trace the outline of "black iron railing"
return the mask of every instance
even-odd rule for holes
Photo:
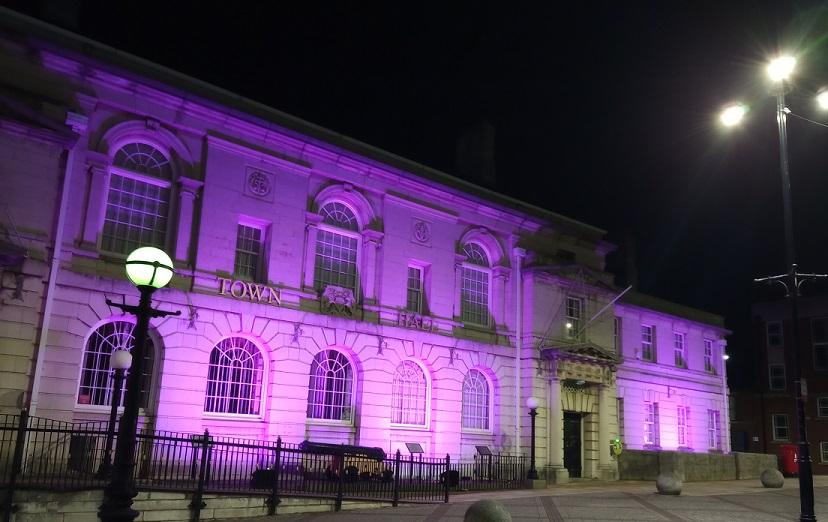
[[[214,436],[207,431],[199,434],[156,431],[139,433],[136,438],[135,484],[139,489],[193,492],[192,508],[197,521],[204,493],[224,493],[266,496],[272,513],[283,496],[333,499],[337,510],[344,500],[376,500],[397,504],[401,502],[447,502],[450,491],[522,488],[527,469],[525,457],[493,455],[477,457],[471,462],[453,462],[448,455],[444,458],[428,458],[421,455],[386,455],[381,450],[362,452],[347,446],[331,446],[313,449],[280,441],[266,442]],[[103,489],[109,481],[109,469],[103,466],[107,436],[112,435],[106,422],[73,423],[30,417],[24,411],[19,415],[0,415],[0,487],[6,490],[4,513],[7,521],[12,509],[12,497],[15,489],[45,489],[56,491]]]

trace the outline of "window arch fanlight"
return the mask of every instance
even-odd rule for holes
[[[391,424],[418,426],[427,426],[428,397],[429,393],[427,377],[422,367],[414,361],[406,360],[397,365],[392,385],[392,397]]]
[[[112,162],[102,235],[102,250],[125,254],[140,246],[155,246],[162,249],[166,247],[173,172],[169,158],[160,150],[154,146],[142,141],[134,141],[123,144],[115,153]]]
[[[351,422],[354,416],[352,411],[354,382],[352,365],[345,355],[340,351],[332,349],[324,349],[315,356],[311,365],[309,380],[307,414],[308,418]]]
[[[112,385],[110,359],[112,352],[119,349],[131,350],[134,343],[133,331],[135,326],[133,322],[126,320],[115,320],[104,323],[92,332],[87,340],[84,351],[77,400],[78,405],[110,406],[112,399]],[[144,366],[141,381],[141,393],[140,406],[146,409],[151,389],[155,348],[152,341],[148,335],[144,351]],[[125,394],[121,394],[121,404],[122,406]]]
[[[491,392],[489,383],[482,371],[475,369],[470,369],[466,375],[463,382],[462,395],[462,428],[476,430],[491,430],[490,416]]]
[[[211,351],[208,370],[207,388],[204,406],[204,411],[210,413],[249,415],[259,415],[261,410],[264,370],[264,359],[257,345],[245,337],[229,337],[218,343]]]
[[[331,285],[349,289],[356,295],[357,287],[357,276],[359,236],[353,232],[359,232],[359,223],[354,212],[350,207],[339,201],[330,201],[320,208],[321,221],[332,228],[322,227],[317,231],[315,251],[315,257],[314,280],[316,288],[321,291],[327,286]]]
[[[489,303],[490,281],[489,258],[482,246],[477,243],[469,242],[463,246],[465,260],[461,269],[461,320],[465,322],[481,325],[489,325]]]

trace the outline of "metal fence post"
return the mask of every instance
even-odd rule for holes
[[[275,459],[272,477],[272,481],[273,479],[271,494],[268,500],[268,515],[275,515],[276,511],[276,508],[280,502],[278,494],[278,484],[280,476],[281,460],[281,444],[282,446],[281,436],[277,437]]]
[[[6,489],[6,495],[3,512],[4,516],[4,522],[10,522],[13,509],[13,498],[17,476],[22,472],[23,453],[25,445],[26,434],[26,430],[28,423],[28,410],[23,409],[19,416],[17,430],[17,437],[15,442],[15,446],[9,483]]]
[[[209,431],[206,428],[203,435],[202,444],[201,464],[200,466],[197,487],[194,493],[194,497],[190,505],[193,510],[193,521],[198,522],[200,519],[200,512],[202,508],[206,507],[206,503],[203,500],[204,488],[207,480],[207,476],[210,459]]]
[[[446,456],[446,477],[444,495],[444,502],[447,503],[449,502],[449,491],[450,487],[449,485],[451,481],[450,466],[450,456],[448,453]]]
[[[400,496],[400,467],[401,453],[398,448],[395,455],[395,460],[393,480],[393,498],[392,505],[397,508]]]
[[[341,454],[339,459],[338,468],[338,487],[337,494],[335,502],[335,511],[340,511],[342,506],[343,496],[344,478],[345,456],[344,454]]]

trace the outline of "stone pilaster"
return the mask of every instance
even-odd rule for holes
[[[363,298],[366,304],[373,304],[377,302],[378,295],[377,292],[378,287],[377,283],[378,267],[378,254],[381,244],[384,233],[372,230],[363,230],[363,247],[362,264],[360,281]]]
[[[547,456],[546,474],[548,483],[568,483],[570,474],[563,464],[563,413],[561,397],[561,381],[555,377],[549,379],[548,390],[548,415]]]
[[[98,238],[103,226],[103,219],[105,213],[110,174],[109,169],[109,158],[102,154],[91,152],[87,154],[87,164],[89,175],[89,195],[82,235],[80,242],[82,247],[96,252],[98,248]]]
[[[600,479],[605,480],[611,480],[615,479],[615,472],[613,464],[611,463],[609,446],[611,437],[610,428],[611,419],[610,418],[610,401],[614,402],[614,398],[610,392],[610,387],[605,384],[599,385],[598,421],[598,474]]]
[[[306,234],[305,241],[306,249],[305,264],[303,286],[305,290],[312,290],[314,286],[315,256],[318,228],[321,218],[318,214],[308,212],[306,215]]]
[[[175,260],[190,266],[192,261],[191,248],[192,245],[193,223],[195,212],[195,202],[199,195],[203,182],[189,178],[182,177],[178,179],[179,189],[179,212],[178,227],[175,248]]]

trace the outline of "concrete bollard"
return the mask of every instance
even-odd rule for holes
[[[658,493],[664,495],[680,495],[682,488],[682,482],[678,475],[672,472],[668,472],[666,473],[661,473],[657,478],[656,485]]]
[[[467,510],[464,517],[464,522],[512,522],[511,515],[502,504],[494,500],[489,499],[485,499],[473,503]]]
[[[784,483],[784,478],[781,472],[776,469],[770,468],[766,468],[761,474],[760,479],[763,487],[768,488],[781,488]]]

